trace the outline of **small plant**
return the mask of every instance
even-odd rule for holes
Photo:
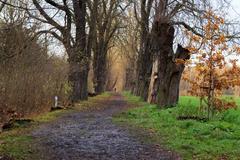
[[[188,77],[184,77],[184,80],[188,81],[191,85],[190,94],[196,96],[200,97],[200,108],[207,111],[208,120],[213,116],[215,112],[220,111],[226,110],[232,108],[236,108],[236,103],[233,101],[227,101],[222,98],[223,90],[240,85],[240,81],[238,77],[240,69],[237,65],[237,59],[233,57],[234,58],[226,58],[226,56],[235,54],[239,53],[239,47],[228,43],[227,32],[224,31],[225,22],[223,18],[218,16],[210,10],[203,17],[203,36],[198,36],[194,35],[189,32],[186,33],[190,40],[189,50],[194,57],[194,61],[192,61],[191,66],[195,66],[194,70],[197,76],[192,78]]]

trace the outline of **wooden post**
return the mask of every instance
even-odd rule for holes
[[[54,100],[55,98],[55,102],[54,107],[57,108],[58,106],[58,96],[55,96]]]

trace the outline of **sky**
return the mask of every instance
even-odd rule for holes
[[[233,20],[240,21],[240,0],[228,0],[231,1],[231,5],[228,12],[229,15],[228,16],[229,19]],[[62,46],[58,44],[57,46],[55,42],[54,44],[50,46],[50,50],[51,50],[57,55],[63,56],[62,55],[62,54],[64,51],[63,47]],[[215,1],[219,1],[221,0],[217,0]]]
[[[240,19],[240,0],[232,0],[231,2],[231,6],[229,10],[229,16]]]

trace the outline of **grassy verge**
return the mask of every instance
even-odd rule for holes
[[[3,156],[7,156],[13,158],[17,160],[30,159],[37,159],[38,154],[37,152],[32,146],[35,142],[33,137],[29,134],[32,130],[36,128],[40,125],[48,122],[53,121],[65,114],[78,111],[82,111],[92,109],[98,109],[95,104],[108,98],[111,95],[108,93],[104,93],[104,94],[94,97],[89,98],[89,99],[90,100],[81,102],[74,107],[70,109],[63,110],[59,110],[52,112],[46,113],[33,118],[33,122],[32,122],[28,124],[21,125],[17,125],[12,129],[1,134],[0,135],[0,157]]]
[[[117,123],[128,124],[153,132],[153,140],[167,148],[179,152],[184,159],[198,159],[205,160],[223,159],[236,160],[240,159],[240,110],[231,110],[217,114],[213,120],[207,122],[191,120],[177,120],[177,116],[184,114],[199,114],[197,111],[198,99],[194,97],[181,97],[179,106],[178,107],[161,110],[154,105],[151,105],[141,101],[138,97],[133,96],[128,93],[124,93],[125,97],[131,105],[141,106],[129,110],[115,117],[114,119]]]

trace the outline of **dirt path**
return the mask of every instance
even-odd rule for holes
[[[126,128],[120,127],[112,123],[112,115],[122,111],[126,107],[126,103],[120,95],[114,95],[107,101],[102,103],[108,107],[100,111],[90,112],[81,112],[68,114],[53,122],[42,126],[31,134],[39,140],[40,150],[42,159],[47,160],[152,160],[170,160],[181,159],[172,153],[142,142],[137,138],[129,133]]]

